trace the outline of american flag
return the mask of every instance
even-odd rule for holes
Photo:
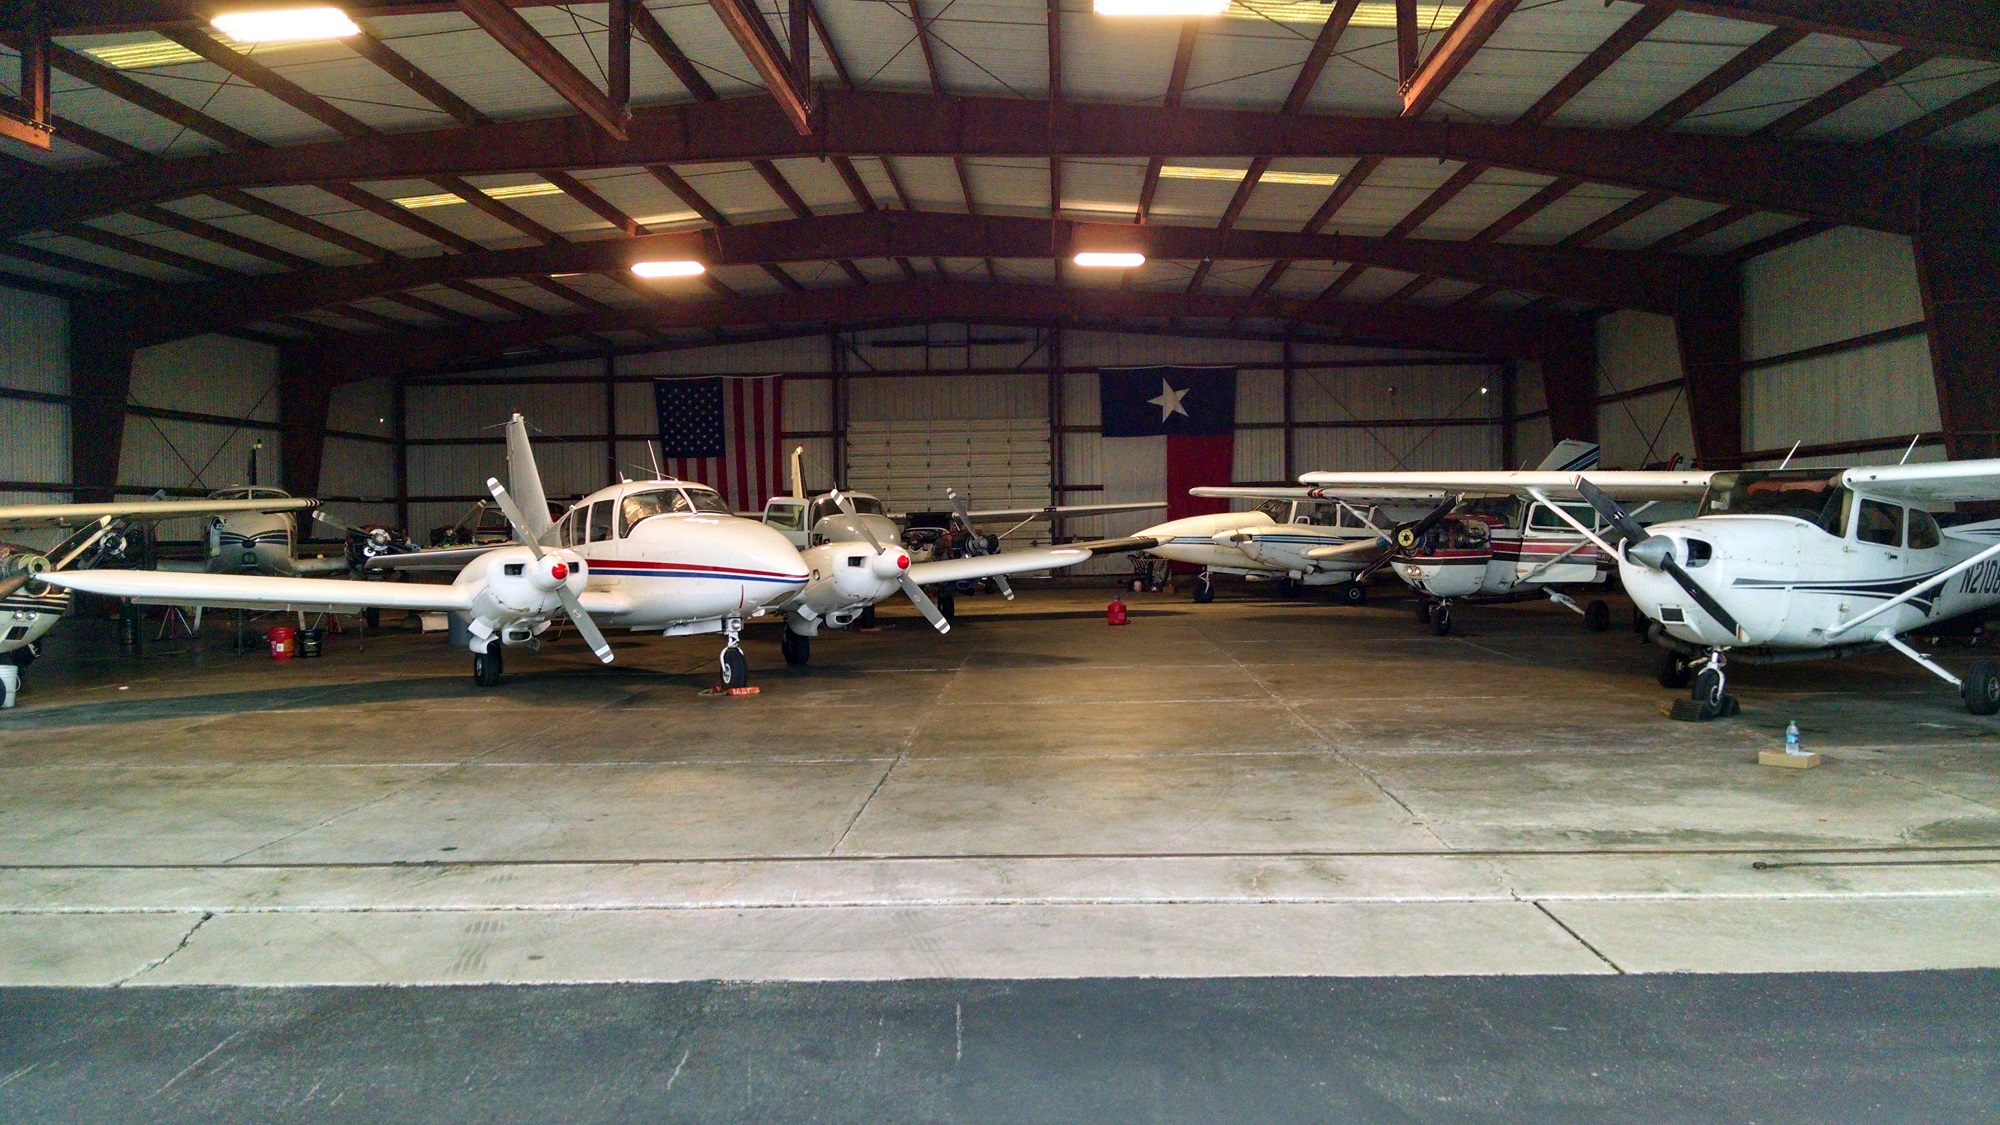
[[[671,476],[712,485],[737,511],[758,511],[767,497],[784,491],[782,439],[782,376],[657,379],[654,386],[664,469]]]

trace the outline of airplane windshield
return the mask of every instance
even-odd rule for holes
[[[1520,527],[1522,501],[1516,496],[1499,497],[1477,497],[1466,500],[1457,510],[1461,514],[1483,517],[1501,527]]]
[[[621,520],[626,533],[645,520],[660,515],[710,510],[699,507],[680,489],[658,489],[650,491],[629,493],[621,501]],[[710,491],[704,494],[721,509],[719,497]],[[694,496],[703,497],[705,490],[691,490]]]
[[[841,507],[830,495],[813,500],[811,508],[811,522],[815,524],[822,520],[839,516],[843,514]],[[854,512],[859,515],[887,515],[886,510],[881,501],[873,496],[850,494],[846,498],[851,502]]]
[[[688,488],[687,493],[695,512],[707,514],[731,514],[731,509],[718,493],[710,489]]]
[[[211,492],[209,498],[221,500],[270,499],[289,498],[289,493],[276,487],[249,486],[223,489]]]
[[[1259,505],[1257,510],[1267,516],[1275,523],[1287,523],[1291,516],[1291,502],[1286,500],[1273,499],[1265,501]]]
[[[1842,487],[1838,471],[1830,475],[1825,469],[1719,472],[1713,475],[1697,516],[1721,514],[1781,515],[1801,519],[1835,535],[1840,535],[1850,494]]]

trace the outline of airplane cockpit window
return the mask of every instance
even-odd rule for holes
[[[704,514],[732,514],[732,510],[715,490],[704,488],[689,487],[686,492],[694,512]]]
[[[1842,534],[1850,494],[1841,484],[1839,473],[1829,475],[1825,469],[1724,472],[1715,473],[1696,515],[1732,514],[1779,515],[1800,519],[1835,535]]]
[[[1263,502],[1258,506],[1257,510],[1265,515],[1275,523],[1290,523],[1292,505],[1291,501],[1279,499],[1271,499]]]
[[[1466,500],[1458,510],[1463,514],[1483,517],[1497,526],[1506,527],[1519,527],[1523,501],[1517,496],[1499,497],[1477,497]]]
[[[1894,547],[1900,544],[1903,520],[1903,511],[1900,507],[1873,500],[1865,499],[1861,501],[1856,522],[1855,536],[1858,541]]]
[[[822,520],[843,515],[842,507],[830,496],[824,496],[813,500],[810,511],[810,522],[816,524]],[[862,495],[850,495],[845,498],[851,503],[855,513],[861,515],[887,515],[886,510],[881,501],[875,497]]]
[[[1311,525],[1329,527],[1352,526],[1351,517],[1347,517],[1339,505],[1331,503],[1318,503],[1309,506],[1305,521]]]
[[[657,489],[652,491],[628,493],[620,503],[622,533],[627,534],[640,523],[655,516],[693,510],[687,496],[678,489]]]
[[[611,540],[612,536],[613,501],[608,498],[597,502],[591,506],[588,539],[592,543]]]
[[[805,507],[797,503],[771,504],[767,510],[766,522],[771,526],[793,531],[805,531],[804,523]]]
[[[266,486],[246,486],[221,489],[210,493],[208,498],[223,500],[262,499],[277,499],[290,498],[290,494],[283,489]]]
[[[1925,550],[1937,547],[1941,542],[1941,534],[1938,524],[1929,512],[1918,508],[1910,508],[1908,512],[1907,546],[1914,550]]]
[[[1576,529],[1548,506],[1538,504],[1531,510],[1529,528],[1537,531],[1576,534]],[[1586,527],[1593,527],[1596,518],[1593,510],[1583,505],[1562,505],[1569,514]]]
[[[565,515],[555,524],[555,541],[559,544],[565,546],[575,546],[574,536],[575,522],[570,515]]]

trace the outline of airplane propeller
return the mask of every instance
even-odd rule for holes
[[[969,537],[968,553],[972,555],[987,555],[986,545],[979,535],[964,500],[952,489],[947,489],[947,496],[953,506],[955,512]],[[989,579],[1003,596],[1010,601],[1014,600],[1015,595],[1006,579],[1001,576],[994,576]]]
[[[603,635],[566,582],[560,582],[554,589],[567,615],[596,656],[604,663],[612,663],[613,651]],[[540,543],[526,531],[526,522],[512,497],[496,478],[488,478],[487,487],[510,524],[516,539],[529,550],[538,563],[545,555]]]
[[[28,555],[17,563],[19,568],[15,573],[0,579],[0,598],[13,594],[48,570],[50,565],[47,557],[39,555]]]
[[[1359,584],[1390,563],[1397,551],[1407,551],[1412,549],[1455,508],[1462,498],[1462,493],[1445,497],[1432,511],[1417,519],[1401,523],[1392,528],[1388,537],[1394,550],[1386,551],[1356,575],[1353,580]]]
[[[904,568],[899,571],[898,586],[939,633],[949,633],[951,626],[940,610]],[[854,524],[879,556],[884,548],[866,522],[857,517],[851,499],[837,491],[831,494],[842,512],[850,517]]]
[[[1667,573],[1715,620],[1740,640],[1745,634],[1736,619],[1678,563],[1673,554],[1673,539],[1653,535],[1598,487],[1579,477],[1576,487],[1580,495],[1624,537],[1624,556],[1650,569]]]

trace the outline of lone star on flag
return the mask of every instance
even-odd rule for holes
[[[1190,416],[1181,402],[1190,390],[1175,390],[1163,377],[1161,395],[1146,401],[1161,408],[1161,421],[1165,422],[1170,416],[1177,413],[1185,417]]]

